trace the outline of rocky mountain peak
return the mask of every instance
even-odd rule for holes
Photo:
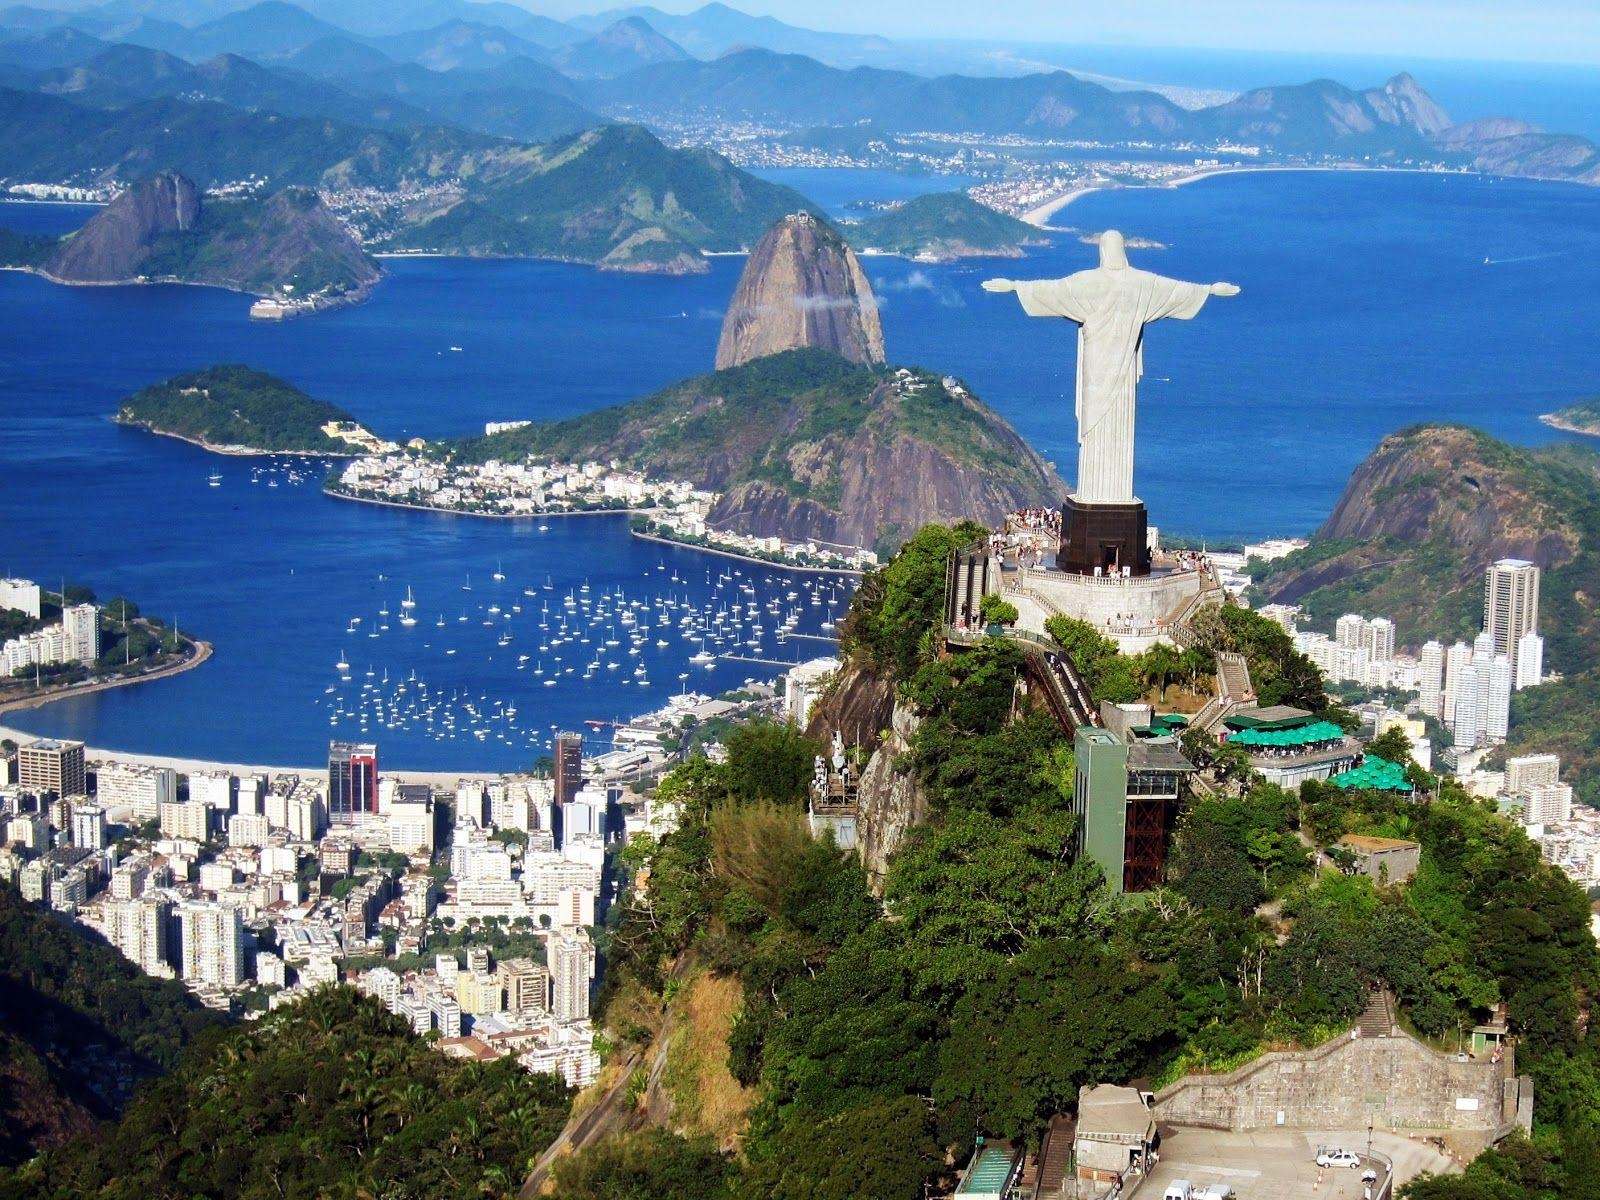
[[[1403,72],[1389,79],[1382,88],[1368,93],[1368,99],[1381,119],[1393,124],[1411,128],[1424,135],[1435,134],[1450,127],[1452,122],[1445,110],[1426,92],[1411,74]]]
[[[820,347],[858,363],[882,363],[885,356],[882,329],[873,292],[854,252],[832,228],[804,212],[782,218],[767,232],[750,255],[725,317],[715,363],[720,371],[764,356],[805,347]]]
[[[141,273],[140,266],[162,236],[194,230],[200,222],[202,205],[200,191],[190,180],[174,171],[164,171],[122,193],[64,244],[50,267],[50,274],[67,281],[113,281],[131,278]]]

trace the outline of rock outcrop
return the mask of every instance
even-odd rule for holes
[[[872,289],[853,251],[834,230],[804,212],[782,218],[767,232],[750,255],[725,317],[715,361],[719,371],[783,351],[811,347],[829,350],[857,363],[884,362],[883,333]]]
[[[1530,449],[1506,445],[1476,430],[1457,426],[1418,426],[1389,436],[1357,467],[1329,517],[1313,536],[1311,546],[1270,566],[1259,585],[1267,599],[1304,605],[1313,620],[1328,623],[1344,611],[1377,612],[1396,620],[1402,643],[1415,645],[1431,637],[1471,636],[1482,616],[1483,570],[1502,556],[1532,560],[1547,572],[1541,607],[1549,614],[1570,609],[1569,617],[1548,622],[1565,635],[1594,624],[1593,605],[1575,600],[1572,586],[1589,561],[1586,525],[1600,489],[1594,455],[1572,445]]]
[[[167,236],[193,231],[200,225],[202,205],[199,189],[183,176],[168,170],[122,193],[63,244],[48,266],[48,273],[65,282],[112,282],[129,280],[145,273],[144,266]]]
[[[295,297],[361,298],[380,277],[380,268],[312,191],[294,187],[266,197],[205,201],[197,187],[184,176],[168,170],[128,189],[60,245],[39,269],[58,282],[85,284],[168,281],[213,285],[259,295],[289,294]]]

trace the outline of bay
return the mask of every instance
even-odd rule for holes
[[[560,417],[628,400],[711,366],[718,325],[742,261],[713,258],[708,275],[663,279],[610,275],[566,264],[398,258],[368,305],[280,325],[247,321],[246,298],[210,289],[175,287],[64,289],[20,273],[0,273],[0,406],[8,467],[0,476],[0,571],[131,595],[217,645],[200,671],[5,717],[6,724],[130,750],[256,762],[317,762],[330,735],[359,736],[348,722],[330,725],[328,705],[389,673],[389,691],[412,674],[484,713],[518,708],[516,739],[369,727],[387,764],[423,770],[502,770],[529,764],[552,728],[635,714],[684,686],[725,689],[826,649],[823,641],[765,642],[757,663],[690,664],[697,642],[653,636],[645,652],[650,688],[622,684],[619,670],[543,686],[533,616],[547,598],[620,591],[660,610],[800,596],[801,630],[822,637],[826,604],[810,605],[804,579],[636,541],[617,517],[506,523],[376,508],[322,497],[311,474],[250,484],[251,465],[117,427],[108,419],[122,395],[177,371],[229,360],[277,372],[395,437],[463,435],[491,420]],[[1243,295],[1149,330],[1136,482],[1162,529],[1218,539],[1306,532],[1326,515],[1352,468],[1386,432],[1420,420],[1463,420],[1520,443],[1556,440],[1536,416],[1598,390],[1600,192],[1564,185],[1420,175],[1306,172],[1227,176],[1176,189],[1098,193],[1063,209],[1057,223],[1157,239],[1169,249],[1133,252],[1136,265],[1184,278],[1239,282]],[[1096,251],[1065,233],[1023,259],[933,265],[869,258],[891,358],[959,375],[1070,476],[1074,458],[1072,327],[1023,317],[1013,299],[980,291],[985,276],[1054,276],[1092,265]],[[882,198],[883,182],[838,171],[789,179],[835,211],[852,198]],[[85,217],[71,207],[0,204],[0,225],[64,231]],[[419,625],[367,638],[381,605],[394,610],[408,585],[416,592]],[[506,647],[482,620],[507,601],[525,604]],[[347,685],[333,666],[343,652],[351,664]],[[821,588],[837,612],[846,588]]]

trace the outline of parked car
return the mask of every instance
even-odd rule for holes
[[[1189,1181],[1182,1179],[1175,1179],[1167,1185],[1163,1193],[1162,1200],[1192,1200],[1193,1194]]]
[[[1316,1159],[1316,1165],[1323,1168],[1338,1167],[1347,1167],[1353,1169],[1360,1167],[1362,1163],[1362,1159],[1360,1155],[1353,1151],[1335,1147],[1326,1147],[1319,1150]]]
[[[1234,1200],[1235,1194],[1230,1184],[1218,1182],[1207,1185],[1203,1190],[1198,1193],[1197,1200]]]

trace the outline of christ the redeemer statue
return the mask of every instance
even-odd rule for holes
[[[1122,234],[1108,230],[1099,241],[1100,266],[1059,279],[1027,281],[991,279],[981,285],[990,292],[1015,292],[1028,316],[1065,318],[1079,325],[1076,391],[1076,412],[1080,450],[1074,499],[1081,504],[1134,502],[1133,477],[1136,384],[1142,374],[1143,326],[1161,318],[1189,319],[1197,315],[1209,296],[1236,296],[1241,289],[1229,283],[1197,284],[1171,279],[1129,267]]]

